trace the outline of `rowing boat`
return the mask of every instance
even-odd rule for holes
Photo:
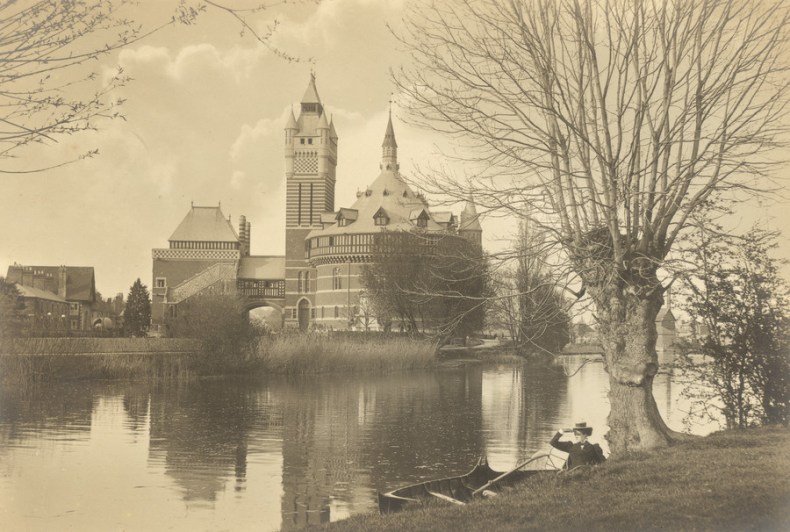
[[[387,513],[399,511],[408,505],[422,505],[432,501],[463,505],[476,497],[493,495],[504,487],[513,485],[536,475],[560,471],[564,466],[568,454],[552,448],[543,451],[539,451],[509,471],[499,472],[490,467],[486,457],[481,457],[470,472],[463,475],[432,480],[406,486],[384,493],[377,493],[380,513]]]

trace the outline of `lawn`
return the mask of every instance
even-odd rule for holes
[[[514,530],[650,530],[781,531],[790,530],[790,431],[786,429],[755,429],[741,432],[728,431],[682,443],[660,451],[610,461],[602,466],[580,470],[572,473],[534,479],[495,497],[474,502],[463,507],[437,506],[383,516],[376,514],[357,516],[325,526],[331,530],[357,531],[386,530],[398,531],[457,530],[471,531]]]

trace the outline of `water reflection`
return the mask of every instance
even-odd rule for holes
[[[12,524],[4,529],[46,530],[70,528],[82,530],[135,529],[215,530],[290,530],[375,509],[375,492],[426,478],[465,472],[479,455],[487,454],[495,467],[507,468],[546,443],[556,427],[582,418],[596,427],[596,439],[605,447],[607,379],[599,362],[592,361],[582,366],[579,358],[558,360],[558,364],[493,367],[471,366],[463,369],[381,377],[323,378],[296,382],[274,381],[264,383],[224,380],[166,386],[139,384],[83,384],[0,390],[0,522]],[[655,385],[657,402],[673,428],[681,429],[682,411],[670,378],[659,375]]]

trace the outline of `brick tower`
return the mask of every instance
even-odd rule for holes
[[[337,161],[337,150],[338,138],[333,125],[327,118],[315,85],[315,77],[312,73],[309,83],[301,102],[300,114],[297,120],[292,111],[285,129],[286,215],[286,233],[285,272],[286,279],[285,326],[307,329],[314,316],[315,270],[311,268],[306,260],[305,238],[312,229],[321,229],[321,214],[334,211],[335,174]]]

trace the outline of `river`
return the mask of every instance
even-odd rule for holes
[[[480,455],[487,455],[492,467],[505,470],[547,443],[556,428],[582,420],[596,427],[591,439],[606,447],[607,379],[599,360],[582,365],[580,357],[567,357],[552,365],[473,365],[460,368],[382,376],[324,377],[294,381],[275,379],[258,383],[224,379],[162,385],[131,383],[68,383],[0,390],[0,523],[5,531],[101,530],[287,530],[376,510],[376,492],[433,477],[465,473]],[[653,389],[660,409],[671,427],[682,431],[685,406],[679,389],[667,375],[659,375]],[[691,431],[704,434],[716,427],[695,426]]]

